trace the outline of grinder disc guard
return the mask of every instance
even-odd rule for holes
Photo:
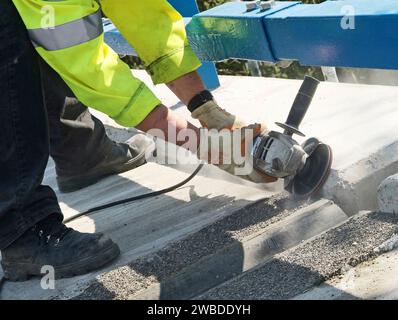
[[[309,197],[317,192],[324,184],[329,175],[332,162],[332,151],[330,147],[326,144],[320,143],[312,152],[307,159],[305,165],[301,171],[297,173],[293,180],[289,183],[291,191],[295,197],[300,198],[305,198]]]

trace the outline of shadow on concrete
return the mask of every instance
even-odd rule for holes
[[[191,278],[188,278],[186,282],[178,283],[172,280],[174,278],[156,279],[160,282],[158,297],[153,296],[140,296],[139,299],[182,300],[194,298],[200,300],[286,300],[290,299],[297,300],[360,300],[361,298],[332,286],[323,283],[326,279],[324,275],[317,271],[297,264],[277,259],[275,259],[266,263],[258,269],[238,276],[241,272],[239,268],[236,268],[236,274],[230,277],[228,272],[232,271],[232,267],[218,278],[220,286],[216,287],[213,286],[204,290],[204,286],[197,281],[202,280],[208,281],[214,274],[206,274],[207,269],[202,270],[202,274],[198,278],[198,273],[193,273]],[[124,288],[118,287],[119,291],[115,291],[109,290],[107,283],[96,281],[89,289],[74,299],[134,299],[135,295],[128,291],[123,292]],[[316,292],[310,295],[307,293],[322,284],[323,290],[327,290],[327,295],[323,294],[318,296]],[[143,271],[137,265],[138,261],[130,266],[132,270],[138,272]],[[143,275],[148,276],[154,276],[146,269]],[[196,291],[199,287],[203,291]],[[237,259],[242,258],[237,255]],[[195,286],[190,287],[191,283]]]
[[[273,259],[257,269],[244,275],[244,277],[232,280],[226,286],[222,286],[214,289],[199,298],[206,299],[235,299],[272,300],[277,300],[296,299],[301,294],[324,282],[326,275],[322,273],[322,270],[311,269],[305,266],[292,262],[280,259]],[[334,287],[336,297],[344,295],[344,299],[359,299]]]
[[[233,197],[223,196],[209,197],[209,195],[199,196],[195,191],[195,186],[189,183],[181,189],[189,188],[189,202],[183,201],[164,194],[151,199],[142,200],[129,204],[97,212],[89,216],[90,222],[94,227],[96,232],[103,232],[110,236],[120,247],[123,255],[138,248],[152,245],[161,248],[169,242],[179,240],[196,228],[200,229],[203,222],[195,218],[207,208],[213,211],[222,204],[239,201],[241,205],[247,205],[251,201],[237,200]],[[171,245],[171,250],[161,250],[135,260],[128,266],[134,274],[134,281],[138,283],[129,283],[131,277],[118,273],[118,268],[126,264],[123,257],[105,269],[109,272],[118,274],[112,280],[112,284],[117,286],[119,284],[143,286],[139,281],[142,277],[149,277],[159,280],[166,278],[172,272],[180,270],[190,262],[195,260],[196,255],[200,256],[211,249],[202,237],[199,242],[194,241],[193,245],[185,245],[179,248],[179,241]],[[95,205],[106,203],[110,193],[119,190],[112,201],[138,194],[143,194],[155,191],[121,176],[113,176],[103,180],[98,184],[70,194],[61,194],[59,199],[70,208],[80,212],[88,208],[93,200],[99,201]],[[26,291],[23,295],[29,298],[56,296],[61,293],[65,285],[70,288],[74,280],[70,279],[57,280],[61,292],[41,292],[40,279],[36,278],[29,282],[21,283],[7,283],[6,286],[8,291],[15,295],[20,290]],[[112,291],[103,289],[98,291],[97,287],[101,285],[97,280],[94,291],[90,291],[90,296],[97,295],[93,298],[103,298],[110,299],[115,297]],[[76,219],[71,225],[75,227],[81,223]],[[124,190],[135,190],[133,194],[124,193]],[[198,226],[188,226],[189,221]],[[238,263],[243,260],[243,256],[239,256]],[[94,278],[95,273],[85,278]],[[147,248],[143,251],[151,251],[151,248]],[[80,279],[76,279],[76,287]],[[184,233],[184,228],[188,229]],[[202,250],[207,246],[207,250]]]
[[[188,221],[195,219],[195,215],[206,209],[202,207],[198,212],[194,202],[205,202],[210,211],[219,205],[236,201],[235,197],[221,196],[210,198],[206,195],[201,197],[196,193],[194,185],[188,183],[184,188],[189,188],[189,202],[179,200],[165,194],[155,198],[117,207],[112,210],[105,210],[89,216],[96,230],[106,232],[119,244],[124,254],[128,254],[135,249],[146,244],[165,241],[165,245],[157,243],[159,249],[143,256],[134,257],[126,263],[126,258],[121,265],[120,260],[108,268],[105,273],[94,279],[94,275],[89,277],[94,281],[75,299],[133,299],[137,298],[164,299],[187,299],[195,297],[241,274],[244,270],[245,254],[239,237],[255,233],[256,229],[260,229],[282,218],[283,212],[296,209],[300,204],[285,196],[274,200],[267,199],[254,202],[239,200],[244,202],[244,208],[237,210],[230,215],[209,225],[200,227],[193,233],[189,232],[170,238],[170,235]],[[226,299],[289,299],[324,281],[324,276],[316,271],[284,261],[271,260],[262,267],[266,271],[256,277],[248,277],[246,284],[242,287],[232,285],[230,290],[217,292],[213,290],[211,295],[203,298]],[[154,191],[121,176],[112,176],[98,184],[61,199],[70,207],[80,211],[94,195],[96,199],[104,200],[112,187],[123,192],[115,194],[119,199],[124,197],[123,190],[138,190],[140,194]],[[175,208],[181,215],[172,216],[164,214]],[[220,252],[227,252],[228,260],[220,259]],[[157,202],[156,206],[149,206],[146,212],[145,207],[152,202]],[[35,285],[40,291],[39,281]],[[354,298],[346,295],[345,299]],[[69,287],[74,282],[70,280]],[[24,287],[17,283],[20,289]]]
[[[156,252],[134,260],[128,266],[113,270],[97,280],[76,299],[137,299],[188,299],[196,296],[244,272],[244,251],[241,243],[237,240],[238,234],[243,235],[255,232],[256,227],[260,228],[274,220],[284,210],[292,209],[298,204],[288,198],[284,198],[271,203],[263,200],[250,204],[227,217],[204,228],[180,241],[171,243],[166,247]],[[227,253],[228,258],[223,260],[219,252]],[[190,186],[192,195],[194,195],[194,187]]]

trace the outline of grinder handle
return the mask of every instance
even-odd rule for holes
[[[286,124],[295,128],[298,129],[309,107],[317,89],[317,87],[320,82],[316,79],[310,76],[306,76],[297,94],[287,119]]]
[[[317,87],[320,82],[316,79],[310,76],[306,76],[297,94],[288,116],[285,124],[276,123],[285,129],[285,134],[291,135],[294,133],[304,136],[299,130],[299,127],[309,107],[313,97],[315,94]]]

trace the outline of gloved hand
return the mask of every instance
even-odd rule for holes
[[[213,100],[212,100],[205,103],[199,107],[194,110],[191,114],[193,118],[198,119],[202,125],[206,128],[219,130],[226,129],[232,130],[241,128],[247,126],[242,120],[235,116],[220,108],[217,103]]]
[[[278,179],[262,173],[254,169],[251,155],[249,153],[250,146],[253,142],[254,138],[266,130],[265,126],[258,124],[254,124],[233,130],[215,130],[201,129],[200,142],[198,150],[198,157],[202,160],[206,161],[217,166],[221,169],[229,173],[250,181],[258,183],[267,183],[276,181]]]

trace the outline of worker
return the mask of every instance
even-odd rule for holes
[[[63,218],[55,193],[51,188],[41,185],[50,150],[56,164],[60,190],[73,191],[92,183],[111,172],[127,170],[142,163],[136,157],[140,152],[140,145],[115,144],[105,135],[102,124],[88,113],[86,106],[102,111],[124,127],[135,127],[146,132],[157,129],[168,137],[168,131],[174,130],[177,136],[185,131],[193,132],[196,138],[174,142],[210,161],[213,150],[212,135],[206,130],[204,136],[199,129],[171,111],[140,81],[132,76],[131,71],[103,41],[103,37],[100,7],[96,1],[86,0],[43,1],[39,0],[13,0],[15,8],[10,1],[0,0],[0,32],[1,48],[0,71],[2,90],[0,109],[0,119],[3,132],[0,141],[1,178],[0,183],[0,245],[4,275],[11,280],[22,280],[31,275],[40,275],[42,265],[50,265],[54,267],[56,277],[67,277],[92,271],[115,259],[119,254],[119,247],[103,234],[85,234],[66,227],[62,222]],[[200,64],[188,44],[182,18],[166,0],[138,1],[101,1],[103,12],[111,18],[142,58],[155,84],[164,83],[188,106],[193,116],[209,129],[225,129],[241,133],[241,140],[233,142],[240,151],[265,129],[260,123],[247,126],[234,116],[221,109],[204,86],[196,71]],[[233,174],[240,163],[224,163],[222,154],[215,163],[222,169]],[[245,178],[258,182],[270,182],[272,178],[252,170]],[[47,14],[52,15],[55,25],[43,27]],[[43,75],[45,99],[43,99],[40,82],[39,62]],[[48,136],[48,119],[50,123],[50,140]],[[38,62],[37,52],[43,61]]]
[[[59,276],[83,273],[94,269],[96,263],[101,266],[117,257],[119,253],[119,247],[107,237],[101,234],[85,234],[66,227],[62,222],[63,217],[54,191],[50,187],[41,185],[49,153],[49,147],[46,111],[43,100],[37,56],[29,39],[24,25],[11,1],[0,0],[0,125],[1,129],[0,140],[0,248],[2,256],[2,265],[5,276],[11,280],[25,280],[29,274],[39,274],[43,265],[56,265]]]
[[[112,143],[107,137],[102,123],[90,114],[87,108],[80,101],[86,101],[89,106],[102,110],[109,104],[120,114],[120,109],[126,106],[126,99],[121,102],[120,93],[114,94],[115,86],[132,102],[140,89],[135,88],[144,88],[142,95],[151,96],[139,106],[141,117],[135,121],[130,117],[127,124],[133,126],[159,102],[140,81],[131,77],[130,72],[112,51],[103,44],[102,39],[92,39],[93,43],[102,49],[94,52],[99,57],[104,49],[108,51],[100,63],[110,72],[110,64],[118,64],[124,73],[120,78],[121,85],[115,79],[109,93],[104,88],[104,84],[93,81],[93,71],[86,67],[80,70],[88,84],[82,82],[82,76],[69,72],[63,75],[72,81],[70,85],[81,100],[75,98],[73,93],[57,73],[45,63],[41,63],[44,90],[49,117],[50,141],[51,145],[50,153],[55,162],[59,190],[63,192],[71,192],[87,186],[108,174],[125,171],[133,168],[142,162],[141,150],[136,145],[142,145],[143,139],[134,138],[138,143],[131,145]],[[135,47],[144,61],[155,83],[166,83],[173,92],[187,105],[196,93],[202,92],[201,97],[211,100],[205,105],[193,112],[193,118],[199,118],[208,128],[236,128],[244,126],[243,122],[220,109],[212,99],[211,95],[205,88],[196,70],[200,64],[187,43],[183,21],[181,17],[165,0],[147,3],[136,1],[121,1],[101,2],[102,8],[117,25],[124,35]],[[90,9],[91,14],[82,18],[86,21],[93,21],[102,32],[99,8],[96,2],[93,9],[86,1],[81,1],[86,5],[78,5],[63,0],[60,9],[53,5],[48,8],[48,2],[36,1],[16,1],[21,13],[26,13],[27,26],[33,20],[35,15],[29,13],[34,4],[38,9],[31,11],[38,14],[37,22],[40,22],[40,28],[30,29],[30,33],[39,52],[47,61],[55,59],[54,65],[62,59],[62,70],[70,70],[70,65],[75,65],[75,69],[79,68],[80,60],[75,57],[81,49],[88,53],[86,59],[90,59],[91,52],[86,50],[84,42],[77,46],[72,43],[67,44],[65,49],[60,48],[45,50],[46,44],[40,45],[40,41],[48,42],[50,47],[55,43],[62,44],[63,40],[71,41],[71,36],[64,32],[62,37],[57,37],[57,32],[67,29],[68,25],[46,30],[42,28],[47,18],[51,21],[51,13],[57,18],[64,7],[74,8],[81,7]],[[78,38],[78,44],[82,41],[74,28],[81,29],[80,19],[69,22],[70,33]],[[72,64],[61,56],[66,50],[74,55]],[[128,118],[132,113],[137,117],[136,107],[131,106],[131,110],[123,117]],[[156,22],[168,27],[166,29],[152,30]],[[96,86],[100,95],[91,95],[91,89]],[[106,79],[112,76],[101,71],[100,77]],[[108,102],[103,96],[108,93],[112,101]],[[130,84],[132,88],[121,90],[126,84]],[[98,31],[92,30],[94,36],[98,36]],[[172,42],[163,48],[163,43]],[[125,121],[119,119],[120,123],[126,125]],[[136,21],[135,25],[128,22],[132,20]],[[176,29],[170,34],[168,29]],[[87,102],[87,89],[90,93]],[[150,16],[146,12],[155,12]],[[147,35],[152,31],[152,37]],[[86,79],[88,74],[92,79]]]

